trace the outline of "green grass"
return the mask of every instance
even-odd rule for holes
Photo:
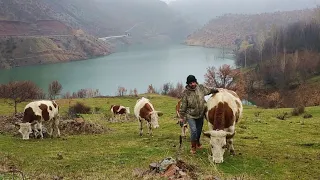
[[[148,96],[156,109],[165,113],[160,120],[160,129],[153,130],[153,137],[146,135],[147,130],[144,123],[144,136],[139,138],[138,122],[134,120],[126,123],[107,123],[103,115],[85,115],[86,120],[94,121],[103,124],[112,129],[109,133],[97,135],[82,135],[70,136],[58,139],[51,139],[23,141],[22,139],[6,135],[0,135],[0,165],[8,162],[17,166],[32,179],[51,179],[54,175],[62,176],[66,179],[135,179],[132,175],[133,168],[143,168],[147,169],[149,164],[170,156],[175,157],[179,141],[180,129],[175,120],[175,106],[177,99],[156,95]],[[249,179],[320,179],[320,122],[320,107],[309,107],[305,110],[314,116],[313,118],[302,121],[302,116],[294,117],[284,120],[279,120],[275,118],[278,113],[291,111],[291,109],[261,109],[253,107],[245,107],[243,117],[236,127],[236,134],[234,142],[236,156],[232,157],[225,153],[225,163],[217,165],[210,164],[208,160],[208,138],[201,137],[205,148],[192,157],[189,153],[189,140],[184,140],[181,157],[184,161],[197,167],[197,171],[200,177],[211,174],[221,177],[243,177]],[[130,106],[131,114],[137,98],[98,98],[96,99],[78,99],[89,106],[102,108],[104,112],[109,113],[110,104],[119,104]],[[12,112],[11,108],[0,102],[0,114],[7,114]],[[68,100],[58,100],[63,112],[68,109]],[[56,156],[60,152],[64,156],[60,161]],[[262,112],[257,118],[254,114],[258,111]],[[19,111],[23,109],[24,104],[20,104]],[[206,121],[203,129],[207,129]],[[76,103],[76,99],[70,103]]]
[[[316,76],[315,76],[307,80],[309,81],[306,81],[310,84],[316,84],[320,83],[320,75]]]

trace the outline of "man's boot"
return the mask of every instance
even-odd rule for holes
[[[196,152],[197,141],[191,141],[191,148],[190,152],[191,154],[195,154]]]
[[[202,144],[201,146],[200,140],[197,140],[197,144],[196,145],[197,149],[202,149]]]

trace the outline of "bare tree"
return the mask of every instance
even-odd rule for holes
[[[245,68],[247,65],[247,51],[251,46],[252,48],[253,44],[251,44],[247,41],[246,40],[242,42],[240,46],[240,52],[244,52],[245,58]]]
[[[182,83],[180,82],[176,84],[176,87],[172,86],[170,86],[170,88],[168,92],[168,95],[172,97],[181,98],[184,90],[184,87]]]
[[[129,96],[133,96],[134,94],[132,89],[130,89],[129,94]]]
[[[207,72],[205,75],[205,85],[209,86],[210,87],[215,87],[231,89],[235,86],[235,81],[240,72],[239,70],[233,69],[228,65],[224,64],[226,65],[222,65],[217,71],[214,67],[211,67],[207,68]]]
[[[30,81],[13,81],[6,84],[4,84],[0,85],[0,97],[6,99],[5,102],[12,106],[14,106],[14,111],[16,115],[17,112],[17,106],[18,104],[27,100],[35,99],[39,98],[39,95],[42,94],[42,90],[36,86],[37,85]]]
[[[264,51],[265,42],[267,38],[267,34],[265,30],[261,30],[258,35],[257,38],[257,48],[259,52],[260,56],[260,63],[262,62],[263,56],[263,49]]]
[[[152,84],[151,84],[148,86],[147,93],[155,93],[156,92]]]
[[[127,90],[125,87],[123,87],[119,86],[118,89],[118,96],[124,96],[126,94]]]
[[[165,83],[162,88],[162,93],[163,95],[167,95],[170,89],[171,85],[170,83]]]
[[[135,87],[133,91],[134,95],[135,96],[137,97],[138,96],[138,92],[136,88]]]
[[[60,95],[60,94],[62,90],[62,85],[56,80],[54,81],[53,82],[49,84],[48,91],[49,98],[51,99],[51,100],[56,98],[56,96]]]

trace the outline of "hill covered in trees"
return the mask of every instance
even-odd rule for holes
[[[320,104],[320,83],[319,79],[320,75],[320,18],[319,20],[320,10],[316,9],[313,14],[313,18],[308,20],[301,20],[287,25],[275,26],[263,36],[261,34],[249,40],[246,39],[240,42],[235,51],[236,57],[236,62],[237,66],[247,69],[245,76],[246,86],[249,98],[261,105],[274,107],[279,106],[289,107],[296,106],[315,106]]]
[[[280,26],[284,26],[295,22],[302,21],[306,21],[312,19],[315,9],[307,9],[303,10],[299,10],[282,12],[268,13],[264,13],[251,15],[247,14],[226,14],[213,19],[205,25],[200,29],[188,36],[185,42],[188,45],[200,46],[209,47],[220,47],[235,48],[241,40],[248,39],[252,37],[257,36],[262,33],[267,33],[273,28]]]

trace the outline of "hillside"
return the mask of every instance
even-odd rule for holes
[[[20,0],[14,0],[6,1],[0,0],[0,68],[7,68],[28,65],[52,63],[84,59],[96,56],[106,55],[110,54],[114,47],[120,44],[128,44],[143,43],[181,41],[190,33],[194,30],[193,23],[186,20],[172,11],[165,3],[159,0],[138,0],[134,1],[128,0],[94,0],[90,1],[84,0],[34,0],[30,1]],[[115,36],[124,35],[128,29],[131,37],[112,40],[105,43],[98,40],[99,37]]]
[[[261,32],[268,33],[272,28],[276,27],[285,26],[291,23],[299,21],[306,21],[312,19],[314,13],[314,9],[307,9],[305,10],[299,10],[282,12],[270,13],[256,14],[252,15],[238,14],[227,14],[216,18],[207,23],[204,27],[189,35],[185,42],[185,43],[189,45],[209,47],[223,47],[234,48],[236,44],[237,40],[241,40],[248,39],[248,36],[256,37],[257,32]]]
[[[90,35],[84,33],[80,30],[75,30],[59,21],[53,20],[39,20],[32,23],[17,21],[6,21],[2,20],[0,23],[0,68],[9,68],[22,66],[63,62],[86,59],[93,57],[107,55],[112,52],[112,48],[107,44]]]
[[[167,157],[175,158],[178,151],[179,144],[180,126],[176,124],[175,115],[175,106],[178,100],[165,96],[155,96],[146,94],[153,104],[156,110],[162,111],[164,114],[159,121],[160,128],[153,130],[153,138],[144,133],[143,137],[139,137],[139,130],[137,119],[130,113],[130,120],[125,122],[109,121],[110,113],[108,107],[112,104],[121,104],[133,108],[137,99],[136,97],[117,97],[82,99],[71,99],[71,105],[79,101],[91,107],[98,107],[102,109],[95,114],[83,114],[86,123],[93,123],[104,127],[107,131],[100,134],[92,134],[88,133],[69,135],[63,130],[61,139],[53,138],[46,138],[42,140],[31,139],[27,141],[22,141],[21,137],[1,131],[5,126],[10,124],[1,125],[0,131],[0,179],[12,179],[11,173],[1,173],[10,167],[15,167],[23,172],[27,179],[104,179],[143,179],[134,176],[136,171],[148,170],[150,163],[160,161]],[[204,148],[191,157],[190,152],[189,132],[187,132],[187,139],[183,139],[179,157],[190,166],[195,179],[239,179],[243,180],[268,179],[284,180],[289,179],[319,179],[319,150],[320,146],[319,125],[320,111],[319,107],[309,107],[305,110],[314,117],[304,120],[303,115],[297,116],[290,116],[284,120],[280,120],[275,117],[286,112],[290,114],[291,109],[267,109],[245,106],[243,117],[236,126],[236,134],[234,138],[235,157],[225,153],[225,162],[215,166],[208,161],[209,150],[209,139],[203,136],[201,138]],[[0,115],[8,115],[14,109],[6,104],[0,98]],[[64,116],[69,106],[69,99],[59,99],[57,103],[61,106],[60,113]],[[27,103],[22,103],[18,108],[20,112]],[[206,121],[204,122],[204,130],[208,129]],[[148,132],[144,123],[143,125],[144,132]],[[4,118],[0,117],[1,124]],[[65,118],[60,127],[65,123]],[[33,149],[27,152],[26,149]]]
[[[161,35],[165,35],[175,40],[183,38],[193,30],[192,25],[174,13],[167,5],[167,4],[159,0],[137,0],[133,1],[129,0],[93,0],[89,2],[86,0],[66,0],[62,1],[58,0],[35,0],[31,1],[15,0],[10,1],[0,1],[0,19],[9,20],[13,20],[31,22],[44,19],[51,19],[58,20],[70,26],[75,29],[81,29],[90,34],[95,36],[102,37],[116,35],[122,35],[127,30],[136,24],[142,23],[131,31],[132,35],[140,37],[149,34],[154,36]]]
[[[225,0],[221,1],[217,0],[174,0],[169,3],[169,6],[176,11],[180,12],[181,14],[192,18],[202,24],[206,23],[212,19],[217,17],[228,13],[239,14],[252,14],[267,13],[282,11],[288,11],[299,10],[307,8],[315,8],[320,2],[320,0],[282,0],[281,3],[277,0],[266,0],[262,1],[244,0]]]

